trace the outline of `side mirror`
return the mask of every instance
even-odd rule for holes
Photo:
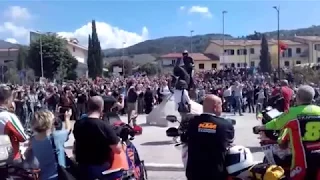
[[[166,115],[166,120],[173,123],[178,121],[176,116],[172,115],[168,115],[167,117]]]
[[[166,130],[166,135],[169,137],[178,137],[179,136],[179,132],[177,128],[171,127]]]

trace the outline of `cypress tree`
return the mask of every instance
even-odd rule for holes
[[[93,58],[93,52],[92,39],[90,34],[88,37],[88,55],[87,59],[88,57],[87,61],[88,71],[88,76],[91,78],[95,78],[95,64],[96,64]]]
[[[103,68],[103,59],[101,51],[101,47],[100,43],[96,30],[96,25],[95,20],[92,20],[92,29],[91,42],[92,50],[91,50],[94,67],[93,70],[92,78],[96,78],[98,76],[102,76]]]
[[[262,72],[266,72],[271,73],[271,62],[270,53],[268,49],[268,42],[265,35],[263,33],[261,42],[260,59],[260,64],[259,62],[260,69]]]

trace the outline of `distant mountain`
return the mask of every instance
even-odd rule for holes
[[[280,39],[292,39],[295,35],[300,36],[320,36],[320,25],[313,25],[313,26],[306,28],[302,28],[290,30],[280,30]],[[268,39],[269,38],[277,39],[277,31],[273,31],[269,32],[264,32],[264,33]],[[255,34],[251,34],[247,36],[251,36]]]
[[[176,51],[177,52],[181,52],[184,50],[190,51],[190,44],[191,40],[190,37],[184,36],[173,36],[171,37],[165,37],[157,39],[145,41],[126,48],[125,47],[123,51],[125,55],[151,54],[156,56]],[[320,36],[320,26],[313,26],[306,28],[302,28],[290,30],[280,30],[280,39],[292,39],[295,35],[302,36]],[[207,34],[203,35],[197,35],[192,37],[192,43],[193,47],[192,48],[193,52],[203,52],[207,46],[210,40],[217,40],[222,39],[223,35],[221,34]],[[122,49],[108,49],[103,51],[107,57],[113,57],[122,55]],[[272,38],[277,39],[277,31],[273,31],[269,32],[265,32],[268,39]],[[242,39],[249,38],[255,36],[254,32],[248,36],[236,37]],[[230,35],[225,35],[225,39],[235,39]],[[255,32],[256,33],[260,32]]]
[[[129,47],[125,48],[123,52],[126,55],[149,54],[157,55],[164,54],[176,51],[177,52],[181,52],[184,50],[190,51],[191,39],[192,41],[192,52],[200,52],[204,51],[208,44],[211,39],[222,39],[223,35],[221,34],[207,34],[205,35],[196,35],[192,37],[184,36],[177,36],[158,38],[160,39],[149,40],[139,43]],[[110,49],[104,50],[106,57],[122,56],[122,49],[118,49],[110,51]],[[233,37],[229,35],[225,35],[225,39],[233,39]]]

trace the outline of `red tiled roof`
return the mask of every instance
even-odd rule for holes
[[[189,53],[189,57],[190,56],[194,59],[192,60],[199,61],[207,61],[214,60],[218,60],[220,59],[216,56],[212,54],[195,53]],[[182,58],[182,54],[180,53],[170,53],[168,54],[163,55],[160,57],[165,59],[168,58],[176,59],[179,58]]]

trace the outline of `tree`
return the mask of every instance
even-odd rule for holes
[[[95,20],[92,20],[92,32],[91,37],[89,34],[88,43],[88,62],[87,60],[88,67],[88,71],[89,77],[93,78],[94,79],[99,76],[100,77],[102,76],[103,72],[103,55],[101,51],[101,47],[96,30],[96,25]]]
[[[262,72],[266,72],[271,73],[272,68],[271,66],[271,62],[270,53],[268,49],[268,42],[264,34],[263,33],[261,42],[260,59],[260,64],[259,62],[260,69]]]
[[[17,61],[16,62],[16,66],[18,71],[21,71],[26,69],[26,63],[28,55],[28,49],[26,47],[20,46],[18,53]]]
[[[160,70],[158,65],[153,63],[148,63],[144,64],[139,67],[139,71],[142,72],[144,72],[148,75],[153,75],[157,74]]]
[[[59,37],[53,34],[46,34],[41,36],[42,47],[43,59],[43,67],[44,77],[51,79],[56,78],[59,73],[59,77],[63,79],[67,77],[67,72],[75,71],[78,62],[77,61],[68,50],[66,47],[66,40]],[[41,60],[40,45],[40,41],[36,42],[33,42],[30,46],[27,62],[27,66],[34,70],[35,76],[41,77]]]

